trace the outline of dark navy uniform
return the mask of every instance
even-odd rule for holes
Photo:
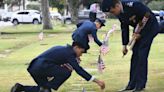
[[[164,20],[159,23],[160,29],[160,33],[164,33]]]
[[[78,43],[85,48],[86,52],[90,47],[89,46],[89,40],[88,35],[91,34],[94,39],[94,40],[100,47],[102,44],[103,43],[99,41],[97,37],[97,31],[96,24],[94,22],[88,21],[84,21],[84,22],[77,24],[77,26],[78,28],[73,32],[72,37],[73,41]]]
[[[57,90],[61,85],[62,84],[70,77],[71,73],[67,68],[61,67],[62,64],[66,64],[66,63],[70,64],[75,71],[81,76],[88,81],[92,79],[92,76],[88,73],[81,67],[77,61],[75,51],[74,53],[73,47],[68,45],[69,46],[57,46],[50,49],[46,51],[37,57],[33,60],[32,61],[29,66],[28,69],[29,72],[35,81],[38,85],[39,86],[25,86],[24,89],[25,92],[39,92],[39,88],[41,87],[45,87],[45,88]],[[47,77],[53,77],[55,78],[50,81],[48,81]]]
[[[129,86],[133,88],[145,88],[147,80],[147,76],[148,62],[148,57],[151,45],[154,38],[158,33],[159,31],[159,26],[154,14],[153,14],[151,10],[140,2],[139,1],[131,0],[122,0],[121,2],[123,6],[123,10],[120,15],[117,16],[121,23],[122,35],[122,43],[123,45],[127,45],[129,41],[129,25],[133,27],[135,30],[135,28],[139,21],[141,21],[146,13],[148,12],[151,13],[150,17],[147,23],[140,33],[141,35],[140,41],[139,39],[134,46],[131,61],[130,77]],[[110,4],[109,0],[104,0],[104,5],[102,5],[104,13],[105,12],[109,12],[109,9],[108,4]]]

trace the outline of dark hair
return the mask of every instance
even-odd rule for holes
[[[109,12],[111,8],[115,8],[116,4],[120,4],[122,2],[119,0],[103,0],[101,7],[102,7],[102,11],[105,12]]]
[[[95,3],[100,3],[98,1],[94,1],[96,2],[92,2]]]
[[[77,46],[80,48],[84,48],[79,44],[80,43],[74,42],[72,43],[72,47]]]
[[[112,3],[110,9],[111,7],[114,8],[116,4],[120,3],[120,0],[112,0]]]

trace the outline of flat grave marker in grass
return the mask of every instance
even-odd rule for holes
[[[87,86],[85,85],[89,86],[93,86],[91,85],[93,84],[86,82],[86,80],[82,78],[80,78],[76,79],[76,82],[71,85],[73,88],[71,91],[68,92],[96,92],[92,90],[94,89],[90,88],[85,89],[84,86],[84,85]],[[98,72],[96,68],[85,68],[86,71],[91,72]]]

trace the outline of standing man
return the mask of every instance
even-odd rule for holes
[[[99,6],[97,2],[96,2],[90,5],[90,11],[89,15],[90,21],[94,22],[96,20],[97,16],[98,6]]]
[[[97,36],[97,30],[101,28],[103,26],[105,26],[105,21],[104,21],[100,19],[96,19],[95,22],[87,21],[85,21],[81,23],[77,24],[77,29],[73,32],[72,36],[73,42],[79,43],[81,45],[85,48],[85,53],[87,53],[87,50],[90,48],[89,43],[89,37],[87,36],[91,35],[96,43],[100,46],[102,46],[102,42],[100,41],[99,40]]]
[[[71,47],[70,45],[64,46],[59,46],[53,47],[50,49],[46,51],[34,59],[33,59],[28,68],[28,71],[34,80],[37,84],[37,86],[24,86],[18,83],[13,86],[11,90],[11,92],[51,92],[51,89],[58,90],[58,89],[71,75],[73,69],[81,76],[86,80],[88,81],[92,81],[96,83],[103,89],[105,88],[105,85],[103,81],[100,81],[92,76],[87,72],[80,66],[78,61],[77,58],[79,58],[82,54],[84,52],[84,48],[80,45],[76,43],[73,43]]]
[[[121,23],[122,35],[123,53],[126,55],[128,51],[127,46],[127,45],[129,41],[129,26],[131,26],[135,29],[138,23],[142,20],[146,13],[150,13],[150,17],[147,23],[140,33],[135,33],[134,31],[133,35],[138,38],[139,37],[140,37],[135,44],[133,48],[133,52],[131,60],[130,77],[129,83],[125,89],[121,90],[122,92],[124,91],[133,90],[133,92],[139,92],[143,90],[146,86],[148,70],[148,60],[149,53],[154,37],[158,34],[159,30],[159,26],[154,14],[152,12],[149,8],[140,2],[135,0],[103,0],[102,4],[102,8],[103,12],[109,12],[116,16],[120,21]]]

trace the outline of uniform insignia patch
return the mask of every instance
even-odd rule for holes
[[[130,2],[126,4],[128,5],[126,6],[132,7],[134,2]]]

